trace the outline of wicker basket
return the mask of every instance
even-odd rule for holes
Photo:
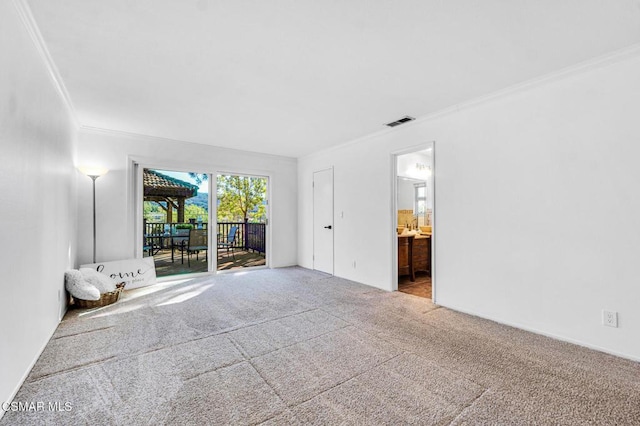
[[[76,307],[86,309],[90,308],[94,308],[106,306],[114,303],[118,301],[123,290],[125,286],[125,282],[121,282],[123,283],[116,284],[116,290],[107,293],[101,294],[100,300],[86,300],[74,298],[74,303]]]

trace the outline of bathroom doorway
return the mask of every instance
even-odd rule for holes
[[[433,300],[434,296],[432,279],[434,270],[433,266],[434,196],[434,143],[412,151],[400,153],[394,156],[395,184],[395,205],[396,257],[396,265],[397,290],[406,293]]]

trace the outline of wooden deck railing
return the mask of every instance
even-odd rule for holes
[[[264,223],[234,222],[219,222],[217,230],[219,241],[226,242],[230,231],[234,225],[238,228],[233,247],[256,251],[260,253],[265,253],[266,249],[266,227]]]
[[[188,225],[183,223],[149,223],[145,222],[145,235],[154,235],[154,236],[166,234],[175,234],[178,226]],[[202,229],[208,229],[208,224],[204,222],[201,223]],[[192,228],[198,228],[200,224],[196,223],[194,224],[187,224],[194,226]]]
[[[245,247],[246,249],[256,251],[264,254],[266,250],[266,227],[264,223],[246,223],[246,230]]]
[[[219,222],[217,225],[217,234],[218,242],[226,242],[230,229],[234,226],[238,227],[237,234],[234,242],[233,247],[262,253],[266,253],[266,227],[264,223],[234,222]],[[145,237],[155,236],[170,235],[176,234],[176,230],[179,226],[185,224],[171,223],[145,223]],[[195,228],[208,229],[208,222],[191,224]]]

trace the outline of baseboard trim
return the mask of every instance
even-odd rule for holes
[[[485,319],[516,328],[555,339],[561,341],[573,344],[604,353],[637,362],[640,362],[640,357],[625,353],[616,351],[596,345],[585,342],[562,335],[544,331],[515,322],[509,321],[475,312],[464,308],[449,304],[438,303],[439,306],[459,312]]]
[[[5,402],[11,403],[24,383],[29,374],[40,357],[53,336],[55,332],[61,321],[60,319],[57,324],[53,328],[49,334],[49,336],[43,343],[27,369],[12,392],[9,397]],[[1,409],[0,410],[0,421],[4,415],[7,412]]]

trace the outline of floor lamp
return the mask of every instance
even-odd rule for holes
[[[95,182],[97,178],[107,173],[108,169],[101,167],[79,167],[78,169],[84,174],[91,178],[93,183],[93,263],[96,263],[96,201]]]

